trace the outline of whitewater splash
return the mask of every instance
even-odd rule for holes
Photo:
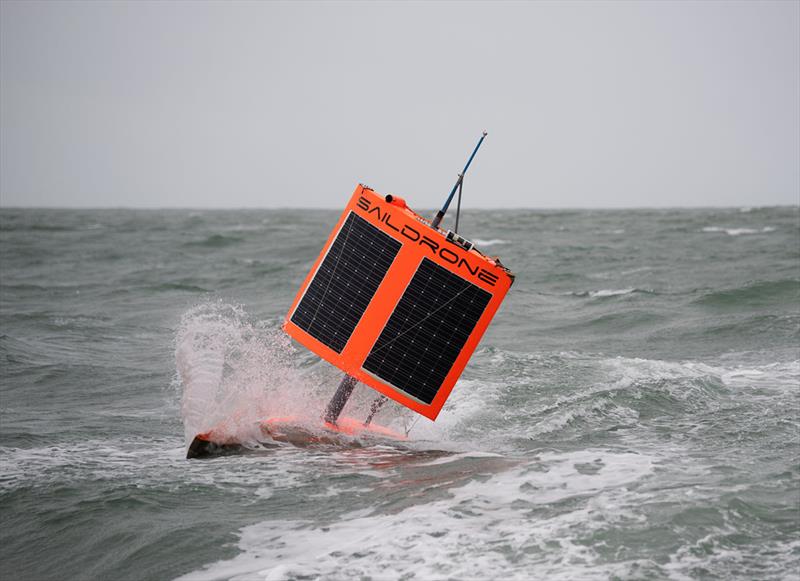
[[[257,422],[270,415],[294,414],[302,408],[309,397],[311,388],[304,382],[300,372],[291,365],[290,357],[293,352],[290,340],[276,328],[252,322],[241,307],[219,302],[209,302],[194,307],[183,316],[176,337],[176,365],[182,391],[181,406],[187,447],[194,436],[223,424],[230,435],[244,442],[256,442],[259,433]]]
[[[321,432],[320,416],[338,378],[331,380],[325,376],[323,383],[296,364],[297,352],[292,346],[291,339],[275,326],[253,322],[242,307],[217,301],[199,304],[183,315],[176,336],[175,358],[181,397],[181,410],[186,448],[197,435],[213,430],[217,436],[238,442],[247,447],[258,447],[263,440],[260,424],[264,419],[272,417],[291,417],[308,432]],[[381,423],[399,432],[407,433],[417,424],[415,415],[397,405],[386,405],[380,412]],[[359,389],[348,404],[348,412],[357,418],[366,417],[377,394],[369,389]],[[356,442],[360,437],[355,435],[351,439]]]

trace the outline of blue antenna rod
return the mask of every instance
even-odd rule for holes
[[[485,130],[468,160],[462,172],[459,176],[448,197],[441,210],[438,211],[431,224],[432,228],[437,228],[441,222],[448,209],[451,202],[459,186],[463,181],[464,176],[487,134]]]

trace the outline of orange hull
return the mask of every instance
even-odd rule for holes
[[[376,424],[365,425],[362,421],[347,417],[340,417],[335,424],[323,421],[322,426],[324,431],[355,438],[364,437],[371,437],[388,438],[396,440],[407,440],[406,436],[387,427]],[[283,417],[269,418],[261,422],[261,432],[275,439],[279,439],[286,434],[301,431],[311,433],[302,427],[304,422],[301,417]],[[325,438],[324,432],[320,437]]]
[[[273,441],[295,444],[300,446],[318,444],[336,444],[342,442],[342,437],[351,438],[373,438],[406,441],[407,436],[387,427],[376,424],[365,425],[362,421],[347,417],[339,418],[335,424],[320,420],[320,424],[315,426],[309,419],[296,416],[287,416],[283,417],[271,417],[261,421],[259,425],[264,442]],[[242,450],[243,442],[226,431],[224,425],[220,427],[198,435],[193,440],[187,452],[187,458],[197,458],[230,451]]]

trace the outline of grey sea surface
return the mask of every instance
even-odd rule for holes
[[[797,207],[690,210],[569,211],[466,211],[460,230],[487,254],[497,254],[517,275],[515,283],[436,423],[416,418],[392,402],[375,421],[410,434],[407,442],[356,439],[308,447],[281,445],[205,460],[185,460],[187,438],[225,413],[319,413],[340,379],[340,372],[284,337],[279,325],[339,214],[333,211],[268,211],[0,210],[0,578],[12,580],[297,579],[799,579],[800,561],[800,214]],[[362,385],[345,413],[360,418],[375,393]]]

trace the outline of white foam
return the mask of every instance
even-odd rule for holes
[[[477,458],[505,458],[500,454],[490,452],[470,451],[469,452],[459,453],[449,455],[427,462],[414,464],[418,467],[441,465],[456,462],[464,459]]]
[[[746,228],[727,228],[713,226],[709,227],[704,227],[701,231],[709,233],[721,233],[723,232],[731,236],[749,235],[763,233],[767,233],[775,231],[775,227],[767,226],[760,229]]]
[[[490,239],[486,240],[477,238],[471,241],[477,246],[485,247],[503,244],[507,244],[508,241],[500,239]]]
[[[604,289],[593,291],[588,292],[589,297],[598,298],[625,295],[633,293],[638,290],[634,288],[627,288],[625,289]]]
[[[652,270],[653,268],[649,266],[642,266],[644,267],[639,267],[627,270],[622,271],[620,274],[624,276],[636,273],[648,271]]]
[[[654,472],[654,458],[637,454],[602,450],[585,450],[561,454],[545,453],[527,465],[449,490],[450,498],[411,506],[397,513],[358,511],[325,526],[297,520],[268,521],[241,529],[238,556],[181,577],[183,581],[230,579],[236,581],[296,578],[301,576],[330,579],[375,578],[465,579],[496,578],[500,571],[504,579],[605,579],[626,569],[626,563],[603,564],[592,546],[582,541],[597,531],[620,521],[639,522],[639,517],[624,507],[631,505],[631,486]],[[556,503],[575,498],[574,504],[555,510]],[[546,506],[552,508],[534,516],[530,512]]]
[[[243,224],[240,223],[219,229],[224,232],[242,232],[259,231],[263,229],[262,225],[258,224]]]
[[[480,447],[480,442],[471,441],[475,435],[485,439],[481,428],[487,416],[491,416],[496,413],[496,408],[490,403],[497,401],[505,388],[504,384],[493,382],[461,379],[457,382],[440,415],[435,422],[421,416],[416,416],[413,420],[413,426],[408,435],[415,441],[426,442],[436,442],[439,449],[458,451]]]
[[[593,367],[598,367],[602,375],[589,385],[557,397],[532,399],[525,407],[525,416],[538,421],[523,422],[517,426],[515,436],[536,441],[544,435],[558,432],[579,421],[593,422],[600,418],[617,426],[634,427],[641,421],[636,405],[627,404],[616,395],[623,391],[631,398],[641,398],[650,393],[663,393],[691,408],[713,409],[722,404],[721,400],[730,396],[730,390],[745,390],[749,398],[760,397],[773,398],[775,394],[795,394],[800,384],[800,362],[778,363],[755,367],[729,367],[693,362],[666,361],[635,358],[617,357],[588,362]],[[492,358],[500,364],[509,359],[509,355],[499,354]]]
[[[175,490],[185,487],[203,486],[240,494],[240,502],[250,496],[263,498],[272,495],[275,490],[292,489],[315,480],[319,471],[315,465],[330,463],[328,456],[318,459],[307,453],[298,456],[296,449],[275,449],[270,452],[270,463],[258,455],[229,457],[223,462],[190,462],[186,460],[184,447],[174,438],[149,439],[126,437],[117,439],[95,440],[81,440],[31,448],[0,447],[0,490],[14,490],[27,487],[45,492],[55,485],[119,481],[146,487],[168,487]]]
[[[577,420],[588,418],[601,414],[608,419],[613,419],[615,424],[619,426],[632,426],[638,422],[639,414],[636,410],[620,405],[608,397],[591,398],[599,393],[610,391],[607,386],[602,385],[569,397],[561,397],[553,404],[544,406],[532,413],[536,415],[551,413],[550,417],[531,426],[521,435],[533,439],[549,433],[557,432]]]
[[[613,385],[616,389],[658,384],[659,388],[667,390],[671,396],[685,400],[698,394],[687,388],[686,382],[675,381],[683,379],[700,379],[704,378],[719,379],[719,370],[706,364],[690,362],[678,362],[637,358],[616,357],[604,360],[600,363],[607,368],[613,381]]]
[[[692,543],[684,545],[671,555],[664,567],[670,579],[685,581],[697,578],[697,570],[705,571],[707,576],[715,578],[733,578],[743,570],[752,569],[753,551],[758,554],[759,570],[758,578],[768,578],[794,580],[800,579],[798,568],[800,549],[800,539],[767,541],[754,548],[748,547],[747,553],[730,547],[730,541],[726,540],[732,536],[741,534],[740,528],[727,523]]]
[[[696,397],[701,389],[707,394],[713,384],[728,388],[754,388],[771,389],[781,392],[795,392],[800,384],[800,361],[780,362],[758,366],[730,367],[693,362],[680,362],[634,358],[617,357],[603,360],[602,364],[609,369],[612,378],[616,378],[613,385],[618,388],[658,384],[661,389],[666,389],[673,398],[686,400]],[[674,381],[682,379],[706,380],[692,383],[689,389],[686,382]]]
[[[764,389],[769,389],[789,393],[797,393],[800,386],[800,360],[789,362],[778,362],[761,366],[749,367],[721,368],[716,369],[720,378],[725,385],[732,387],[752,387],[757,386]]]
[[[588,291],[568,292],[560,293],[565,296],[572,296],[596,298],[604,298],[627,295],[639,292],[650,293],[653,291],[636,288],[627,288],[623,289],[603,289]],[[600,278],[598,275],[592,278]]]

